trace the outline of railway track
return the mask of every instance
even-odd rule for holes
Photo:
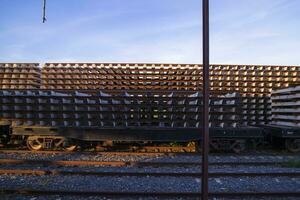
[[[4,148],[0,149],[0,153],[15,153],[22,152],[27,153],[25,152],[44,153],[53,153],[57,154],[59,153],[63,154],[63,153],[67,154],[74,153],[82,152],[95,153],[100,153],[98,154],[105,153],[119,153],[117,152],[126,153],[177,153],[196,153],[195,146],[181,146],[183,147],[177,146],[174,147],[170,146],[125,146],[127,147],[121,146],[113,146],[111,147],[106,147],[96,148],[96,151],[74,151],[54,150],[44,150],[32,151],[27,149],[21,148],[22,149]]]
[[[82,154],[99,155],[103,155],[107,156],[114,155],[127,156],[125,155],[132,156],[159,156],[186,155],[197,155],[197,153],[195,152],[138,152],[118,151],[63,151],[53,150],[37,151],[23,150],[5,149],[1,150],[0,148],[0,153],[4,153],[4,154],[8,153],[21,154],[29,153],[40,154]]]
[[[171,152],[151,152],[129,151],[70,151],[50,150],[46,150],[34,151],[22,149],[0,149],[0,153],[7,154],[13,153],[14,154],[67,154],[65,155],[72,154],[83,154],[96,155],[111,156],[115,155],[122,156],[177,156],[184,155],[182,156],[191,155],[200,155],[200,153],[191,151]],[[260,151],[257,151],[253,152],[248,152],[236,154],[237,153],[210,153],[210,155],[217,156],[238,156],[236,155],[243,156],[278,156],[276,155],[283,156],[293,156],[297,155],[295,153],[281,152]]]
[[[51,170],[39,170],[33,169],[35,170],[29,169],[30,170],[22,169],[0,169],[0,174],[4,174],[25,175],[72,175],[95,176],[133,176],[131,177],[140,176],[163,176],[186,177],[201,177],[202,175],[201,173],[189,172],[180,173],[176,172],[177,173],[169,172],[99,172],[93,171],[95,172],[89,171],[73,171]],[[261,176],[280,177],[284,176],[287,177],[300,177],[300,172],[270,172],[266,173],[238,172],[231,173],[227,172],[215,172],[213,173],[209,173],[209,177],[240,177],[244,176],[251,177]]]
[[[47,160],[31,160],[27,159],[23,160],[19,159],[0,159],[0,165],[33,165],[56,166],[111,166],[115,167],[128,166],[135,166],[139,167],[146,166],[160,166],[158,167],[167,166],[201,166],[201,162],[173,162],[165,161],[161,162],[155,161],[77,161],[61,160],[57,161]],[[212,166],[239,166],[243,165],[248,166],[270,166],[283,165],[288,163],[286,162],[210,162],[209,165]]]
[[[26,160],[4,159],[0,159],[0,165],[6,165],[6,168],[0,170],[0,175],[42,176],[45,177],[57,176],[61,177],[76,176],[110,177],[159,177],[172,177],[183,178],[185,177],[200,178],[202,174],[195,172],[138,172],[116,171],[112,172],[100,171],[84,171],[79,167],[76,171],[72,170],[49,169],[42,169],[43,167],[56,166],[112,166],[116,167],[129,166],[133,166],[144,167],[149,166],[162,167],[167,166],[171,167],[178,166],[186,167],[193,166],[200,166],[201,162],[157,162],[143,161],[131,162],[109,161],[102,162],[98,161],[69,161],[59,160],[55,161],[45,160]],[[84,197],[95,196],[129,198],[151,197],[164,198],[189,198],[198,199],[202,193],[198,192],[166,192],[148,191],[144,192],[128,191],[115,191],[79,190],[44,188],[36,189],[20,188],[11,189],[2,187],[0,190],[1,195],[43,196],[47,195],[72,196],[80,196]],[[236,197],[241,198],[251,197],[255,198],[270,197],[283,197],[281,198],[294,197],[296,199],[300,197],[300,191],[288,192],[218,192],[212,191],[209,195],[210,197],[221,198],[232,198]],[[224,177],[222,178],[261,177],[279,177],[296,178],[300,177],[300,172],[217,172],[210,172],[209,177],[214,178]],[[215,165],[219,166],[224,165],[231,165],[235,166],[244,165],[254,166],[261,165],[279,165],[285,162],[280,162],[276,163],[272,162],[211,162],[210,165]],[[39,169],[13,169],[19,165],[29,166],[27,165],[39,166]]]
[[[154,192],[118,191],[80,191],[68,190],[28,189],[0,189],[0,195],[23,195],[31,196],[29,195],[42,196],[48,195],[71,196],[81,196],[85,197],[94,196],[131,198],[142,197],[172,198],[193,198],[198,199],[202,193],[198,192]],[[72,175],[89,176],[116,176],[120,177],[124,176],[128,176],[132,177],[137,176],[143,176],[160,177],[165,176],[180,177],[184,177],[188,176],[193,177],[200,177],[202,173],[162,173],[156,172],[152,173],[146,172],[94,172],[72,171],[48,170],[19,170],[13,169],[11,170],[0,170],[0,174],[27,175],[61,175],[68,176]],[[300,197],[300,192],[294,191],[296,192],[210,192],[209,195],[210,197],[229,198],[240,197],[238,198],[255,197],[259,198],[266,197],[293,197],[297,198]],[[209,176],[212,177],[258,177],[256,176],[263,177],[269,176],[276,177],[282,176],[291,177],[300,177],[300,173],[286,173],[282,172],[278,173],[229,173],[210,173]]]
[[[9,194],[32,195],[39,195],[43,196],[48,195],[52,195],[75,196],[94,196],[117,197],[149,197],[170,198],[180,197],[185,198],[199,198],[201,194],[200,192],[119,192],[99,191],[101,192],[95,191],[81,191],[59,190],[42,190],[20,189],[0,189],[0,194]],[[300,197],[300,192],[210,192],[208,197],[223,197],[227,198],[240,197],[283,197],[285,198],[290,197]]]

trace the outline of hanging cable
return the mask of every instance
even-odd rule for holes
[[[43,17],[42,22],[45,23],[47,19],[46,18],[46,0],[43,0]]]

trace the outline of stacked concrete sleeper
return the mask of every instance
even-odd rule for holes
[[[151,90],[155,89],[180,90],[192,90],[197,91],[201,90],[202,84],[202,66],[195,64],[150,64],[102,63],[48,63],[43,66],[42,73],[42,77],[43,81],[42,86],[43,89],[131,89],[144,89]],[[231,65],[211,65],[210,70],[211,79],[210,88],[214,91],[220,91],[225,93],[229,93],[233,91],[243,94],[271,94],[271,89],[286,87],[291,83],[300,81],[300,66],[265,66]]]
[[[300,85],[296,86],[275,90],[272,93],[272,123],[273,125],[277,125],[295,127],[300,127]]]
[[[153,91],[161,92],[156,99],[161,95],[175,95],[176,91],[187,91],[186,98],[190,95],[199,95],[198,90],[201,94],[202,74],[201,65],[187,64],[154,64],[88,63],[47,63],[40,68],[39,64],[23,63],[1,63],[0,68],[0,83],[1,89],[42,89],[53,90],[53,98],[57,98],[59,102],[68,102],[69,100],[58,98],[56,94],[67,95],[71,92],[61,92],[55,93],[54,90],[71,90],[75,96],[75,91],[90,89],[103,99],[96,100],[87,98],[86,103],[90,105],[94,103],[102,105],[102,112],[96,126],[132,126],[191,127],[198,127],[199,123],[192,124],[200,116],[187,113],[181,120],[181,124],[175,120],[176,113],[168,115],[158,115],[154,109],[151,124],[147,118],[150,107],[144,107],[145,101],[143,97],[155,98]],[[227,127],[252,126],[268,124],[271,118],[271,89],[289,86],[291,83],[300,82],[300,66],[275,66],[211,65],[211,89],[216,99],[211,101],[210,127]],[[56,113],[50,114],[44,114],[48,120],[40,124],[71,126],[94,126],[93,120],[80,120],[82,115],[81,109],[96,109],[92,106],[85,108],[80,104],[81,98],[77,97],[75,107],[66,103],[64,109],[69,108],[79,112],[74,114],[66,113],[64,117],[75,117],[75,124],[63,120],[57,121],[49,120],[55,116],[60,116]],[[120,116],[115,110],[110,116],[104,109],[118,109],[118,100],[127,110],[132,105],[136,105],[134,112],[129,115]],[[166,112],[172,112],[176,108],[168,107],[166,102],[158,103],[149,100],[148,103],[153,107],[157,106],[166,108]],[[234,104],[230,106],[230,101],[223,98],[227,95],[234,95]],[[180,107],[181,100],[174,98],[170,98],[172,103],[176,104]],[[122,125],[118,119],[122,117],[128,121]],[[135,90],[142,91],[140,97],[136,95]],[[106,117],[113,120],[98,122]],[[139,119],[136,125],[130,118]],[[131,95],[136,101],[127,100]],[[55,103],[47,102],[55,109]],[[121,90],[118,95],[111,91]],[[93,119],[94,115],[90,114],[87,119]],[[103,106],[106,102],[110,102],[107,106]],[[188,116],[195,119],[187,120]]]
[[[13,121],[16,126],[42,126],[65,127],[107,127],[111,128],[142,127],[181,128],[181,127],[196,128],[201,128],[201,123],[202,95],[198,92],[180,92],[158,91],[155,92],[143,91],[136,92],[124,91],[110,93],[101,91],[97,94],[90,94],[80,93],[75,91],[71,93],[61,93],[52,91],[30,90],[2,90],[0,93],[0,100],[1,106],[0,119]],[[240,104],[238,94],[229,94],[212,98],[210,102],[210,127],[241,127]]]
[[[0,63],[0,89],[39,89],[41,84],[41,69],[39,68],[39,64],[35,63],[18,63],[20,64],[14,63]]]

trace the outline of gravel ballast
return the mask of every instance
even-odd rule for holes
[[[183,177],[161,176],[157,177],[151,176],[100,176],[90,175],[86,176],[82,175],[15,175],[1,174],[0,179],[1,189],[19,189],[52,190],[86,191],[151,192],[200,192],[201,186],[201,178],[187,176]],[[273,177],[269,176],[255,177],[250,177],[242,176],[240,177],[211,177],[209,180],[209,186],[210,192],[300,192],[300,177]],[[174,155],[170,156],[162,155],[158,156],[132,155],[128,156],[120,155],[103,155],[80,153],[68,154],[12,153],[7,154],[0,152],[0,159],[14,159],[45,160],[54,161],[65,160],[94,161],[157,162],[201,162],[201,157],[197,155]],[[201,165],[197,166],[124,166],[120,167],[100,166],[43,166],[24,164],[22,165],[0,165],[0,169],[17,169],[40,170],[55,170],[77,172],[75,171],[96,172],[160,172],[185,173],[190,172],[201,173]],[[300,173],[300,168],[282,167],[280,165],[260,166],[249,165],[245,166],[221,165],[223,166],[209,166],[209,172],[224,172],[231,173],[235,172],[252,173],[284,172],[289,173],[297,172]],[[221,156],[212,155],[209,162],[286,162],[292,160],[299,159],[299,156],[264,155],[258,156],[251,155]],[[106,197],[58,196],[60,195],[42,196],[25,196],[14,194],[16,195],[2,195],[0,199],[15,199],[44,200],[53,199],[57,200],[68,199],[96,199],[140,199],[163,199],[156,197],[142,197],[130,198],[124,197],[120,198]],[[260,199],[289,199],[293,200],[298,198],[271,198],[265,197]],[[162,198],[165,199],[198,199],[196,198]],[[226,200],[235,198],[210,198],[216,200],[222,199]],[[258,199],[256,198],[242,198],[245,199]]]
[[[66,154],[52,154],[30,153],[0,153],[0,159],[20,159],[43,160],[49,160],[53,161],[58,160],[69,160],[92,161],[121,161],[128,162],[141,161],[146,162],[144,161],[169,162],[201,162],[201,157],[197,155],[174,155],[170,156],[166,155],[155,156],[135,155],[102,155],[82,153]],[[221,156],[216,156],[214,155],[209,157],[209,162],[283,162],[291,160],[300,159],[300,156],[294,155],[285,156],[277,155],[264,155],[260,156],[248,155],[250,156],[244,155],[229,156],[225,155]]]
[[[50,176],[46,175],[37,176],[33,175],[29,176],[15,175],[0,175],[0,183],[2,189],[19,189],[23,188],[30,189],[66,190],[75,191],[120,191],[143,192],[200,192],[201,179],[192,177],[152,177],[148,176],[144,177],[130,177],[126,176],[118,177],[80,176],[76,175],[66,176],[54,175]],[[209,178],[210,192],[241,192],[245,191],[252,192],[300,192],[300,178],[276,177],[240,177],[236,178],[230,177],[221,177],[217,178]]]

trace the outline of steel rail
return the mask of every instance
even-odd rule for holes
[[[58,160],[54,161],[48,160],[34,160],[4,159],[0,159],[0,165],[35,165],[58,166],[113,166],[117,167],[124,166],[186,166],[184,167],[191,166],[197,166],[201,165],[201,162],[171,162],[141,161],[135,162],[137,161],[130,161],[126,162],[122,161],[76,161]],[[226,165],[235,166],[264,166],[268,165],[270,166],[283,165],[289,163],[287,162],[209,162],[210,167],[211,166],[228,166]]]
[[[132,152],[131,151],[123,151],[125,152],[115,151],[117,152],[109,151],[69,151],[49,150],[42,150],[38,151],[24,150],[0,150],[0,153],[5,154],[55,154],[72,155],[76,154],[81,155],[79,154],[88,155],[98,155],[111,156],[115,155],[128,156],[147,156],[151,157],[160,156],[188,156],[197,155],[196,153],[191,150],[191,151],[184,149],[183,148],[184,152],[157,152],[151,151],[147,152],[137,151],[140,149],[131,148],[127,148],[130,150],[130,149],[135,150],[133,149],[137,150]],[[110,147],[101,147],[101,148],[105,149]],[[150,149],[153,150],[158,150],[156,149]]]
[[[146,154],[153,155],[174,155],[186,153],[194,153],[196,148],[192,146],[188,147],[169,147],[163,146],[159,147],[141,146],[115,146],[111,147],[107,146],[104,146],[100,148],[103,149],[114,149],[112,148],[119,149],[136,151],[137,152],[80,152],[76,151],[72,152],[62,151],[54,151],[50,150],[44,151],[40,151],[20,150],[1,150],[0,148],[0,153],[34,153],[55,154],[60,154],[58,153],[65,154],[87,153],[94,155],[92,154],[113,155],[148,155]]]
[[[189,156],[200,157],[198,152],[192,151],[171,152],[157,151],[159,152],[153,151],[147,151],[145,152],[141,151],[137,151],[140,149],[135,149],[133,148],[131,149],[136,151],[108,151],[104,150],[109,148],[107,147],[101,147],[100,151],[99,149],[95,151],[73,151],[51,150],[44,150],[36,151],[26,150],[4,149],[0,149],[0,154],[46,154],[44,155],[52,154],[59,155],[57,154],[66,155],[88,155],[92,156],[96,155],[107,156],[146,156],[150,157],[165,156],[173,156],[180,157]],[[244,157],[246,156],[267,157],[272,156],[270,157],[279,156],[291,156],[293,157],[297,155],[294,153],[290,153],[286,152],[284,153],[265,153],[261,154],[257,153],[238,153],[240,154],[228,153],[223,154],[217,153],[209,153],[213,156],[221,157],[224,156],[233,156],[240,157],[240,156]],[[2,148],[4,148],[3,145]]]
[[[161,197],[169,197],[167,198],[174,197],[198,197],[202,194],[199,192],[128,192],[98,191],[81,191],[59,190],[45,190],[23,189],[10,189],[0,188],[0,194],[10,194],[17,195],[15,194],[24,195],[37,195],[41,196],[50,195],[78,196],[98,196],[121,197],[154,197],[152,196]],[[212,192],[208,193],[208,197],[300,197],[300,192]]]
[[[199,154],[195,152],[156,152],[128,151],[71,151],[49,150],[45,150],[33,151],[25,149],[6,149],[4,145],[3,148],[4,149],[0,149],[0,153],[5,154],[42,154],[74,154],[103,155],[107,156],[114,155],[135,156],[199,156]],[[269,152],[252,152],[248,153],[246,152],[244,153],[235,154],[233,153],[210,153],[211,155],[220,157],[225,156],[235,156],[239,157],[244,156],[257,156],[261,157],[268,156],[298,156],[294,153],[290,153],[286,152],[282,153],[278,152],[279,153],[273,152],[275,153]],[[150,147],[153,148],[157,148],[155,147]]]
[[[0,174],[28,175],[71,175],[94,176],[125,176],[136,177],[145,176],[150,177],[148,176],[160,177],[164,176],[181,177],[201,177],[203,173],[193,172],[118,172],[84,171],[74,171],[58,170],[26,169],[0,169]],[[237,172],[239,173],[233,172],[210,172],[208,177],[266,177],[300,177],[300,172],[259,172],[261,173],[253,172]]]

